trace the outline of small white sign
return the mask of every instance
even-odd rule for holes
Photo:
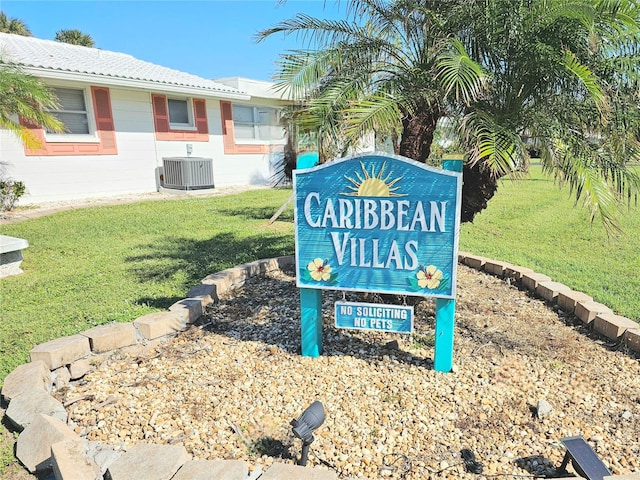
[[[379,331],[398,333],[412,333],[413,327],[414,312],[413,307],[406,306],[351,302],[341,302],[339,301],[335,303],[335,326],[338,328]]]

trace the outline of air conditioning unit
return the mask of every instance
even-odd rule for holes
[[[169,189],[192,190],[214,188],[212,159],[208,158],[194,157],[165,157],[163,160],[163,186]]]

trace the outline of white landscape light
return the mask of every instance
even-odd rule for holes
[[[303,442],[302,450],[299,465],[306,466],[308,454],[310,444],[314,441],[313,432],[322,425],[325,419],[325,414],[323,406],[320,401],[314,401],[300,416],[297,420],[295,419],[291,421],[294,435],[302,440]]]

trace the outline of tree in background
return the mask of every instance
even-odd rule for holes
[[[0,32],[4,33],[15,34],[25,36],[32,36],[32,34],[28,28],[23,21],[18,19],[12,18],[8,18],[4,12],[0,12]]]
[[[59,42],[88,47],[94,47],[95,42],[89,34],[86,34],[76,29],[64,29],[57,31],[54,40]]]
[[[349,146],[371,129],[396,138],[396,152],[423,163],[428,160],[439,123],[445,117],[455,130],[455,145],[465,153],[462,220],[471,222],[497,190],[499,177],[516,174],[528,161],[528,146],[540,150],[545,170],[570,185],[577,201],[582,199],[590,206],[592,219],[598,213],[610,231],[616,229],[615,216],[618,199],[635,197],[640,189],[640,178],[627,164],[640,159],[637,137],[638,105],[640,6],[632,0],[349,0],[346,20],[323,20],[300,14],[258,34],[258,40],[277,33],[294,34],[305,41],[304,49],[283,53],[277,76],[278,85],[302,100],[296,122],[318,132],[320,154],[325,144]]]

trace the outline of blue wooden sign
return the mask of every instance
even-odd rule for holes
[[[400,156],[371,153],[347,158],[327,163],[308,169],[294,171],[297,286],[301,288],[343,290],[426,296],[448,299],[455,298],[461,190],[461,173],[437,169]]]
[[[413,327],[414,311],[412,306],[390,305],[355,302],[341,302],[339,301],[335,303],[335,326],[339,328],[389,332],[398,333],[412,333]]]

